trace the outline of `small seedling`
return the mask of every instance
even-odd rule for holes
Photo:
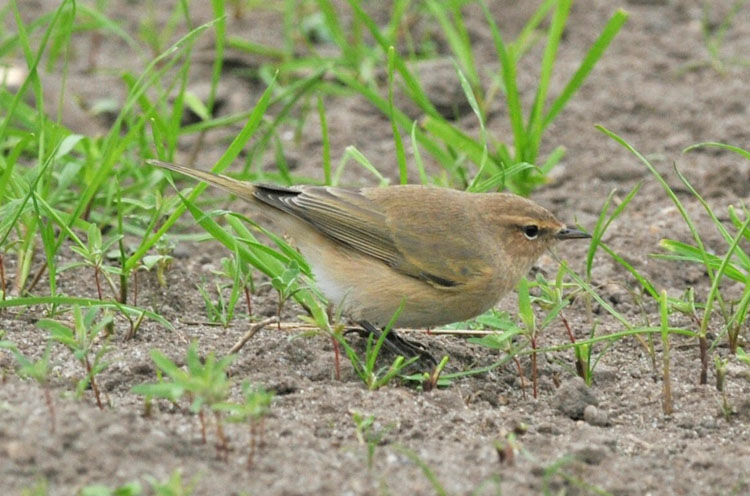
[[[176,401],[184,395],[188,395],[191,400],[190,411],[198,414],[200,420],[202,441],[206,443],[206,430],[205,409],[213,410],[216,422],[217,446],[217,451],[220,457],[227,460],[229,448],[227,439],[224,433],[220,410],[215,409],[216,405],[224,403],[229,393],[230,381],[227,375],[227,369],[236,356],[232,354],[219,359],[211,351],[204,360],[200,359],[197,349],[197,342],[193,341],[187,349],[186,360],[186,371],[179,367],[171,360],[157,350],[151,350],[152,359],[159,369],[173,381],[138,385],[133,388],[134,393],[144,395],[148,398],[156,397]]]
[[[226,301],[223,294],[221,285],[217,282],[216,285],[217,301],[214,302],[205,287],[205,281],[203,278],[200,285],[195,285],[203,299],[209,321],[219,323],[222,327],[227,328],[234,317],[234,310],[237,299]]]
[[[182,469],[176,469],[165,482],[147,475],[146,479],[151,487],[154,496],[189,496],[194,493],[198,480],[197,476],[193,477],[191,481],[186,484],[182,479]]]
[[[436,366],[432,373],[423,372],[423,377],[422,386],[424,391],[431,391],[437,388],[439,385],[450,384],[450,382],[445,380],[441,382],[441,375],[449,360],[449,356],[446,354]]]
[[[45,478],[39,478],[33,485],[25,488],[20,492],[21,496],[49,496],[49,481]]]
[[[401,374],[408,367],[417,361],[420,357],[412,357],[407,360],[402,356],[398,356],[388,368],[376,369],[376,362],[386,338],[402,309],[403,303],[375,342],[372,334],[368,334],[364,360],[356,352],[347,342],[342,335],[336,333],[332,335],[344,349],[356,373],[370,390],[375,390],[388,384],[393,379]]]
[[[36,361],[30,359],[21,353],[14,342],[0,340],[0,348],[9,350],[14,356],[18,365],[17,374],[23,378],[30,378],[38,383],[43,388],[45,400],[50,416],[50,432],[54,433],[56,429],[55,411],[52,397],[49,386],[49,382],[50,362],[49,364],[51,346],[49,342],[47,343],[44,354]],[[1,338],[3,333],[0,333]]]
[[[432,486],[434,491],[437,496],[447,496],[447,492],[444,487],[439,481],[431,468],[428,466],[426,462],[419,457],[417,453],[405,447],[397,446],[395,449],[403,455],[407,457],[413,463],[419,467]]]
[[[242,383],[243,397],[243,403],[222,403],[216,404],[213,408],[216,410],[227,412],[229,416],[227,420],[231,422],[242,423],[248,422],[250,429],[250,444],[247,462],[248,469],[252,466],[256,450],[256,446],[262,445],[264,429],[264,420],[269,411],[274,394],[261,387],[252,385],[247,381]]]
[[[78,494],[80,496],[140,496],[144,494],[143,489],[140,483],[136,481],[134,481],[115,487],[111,487],[101,484],[94,484],[83,487]]]
[[[77,395],[82,396],[84,390],[90,386],[94,394],[97,405],[100,409],[104,408],[99,388],[96,381],[96,376],[108,366],[102,359],[109,350],[106,341],[97,347],[97,337],[104,330],[110,328],[113,322],[113,317],[108,312],[99,317],[99,307],[90,307],[84,315],[80,307],[76,305],[73,309],[74,322],[71,328],[60,322],[48,319],[41,319],[37,325],[41,328],[50,331],[50,339],[65,345],[82,365],[85,371],[85,376],[77,382]]]
[[[252,311],[250,292],[254,287],[251,273],[241,260],[238,252],[233,258],[225,258],[221,259],[222,270],[215,273],[218,275],[231,278],[233,282],[229,283],[230,294],[227,300],[224,296],[224,291],[228,285],[216,283],[216,291],[219,299],[214,303],[205,288],[205,282],[197,288],[203,298],[209,319],[213,322],[219,322],[224,328],[228,327],[235,314],[235,309],[240,297],[244,294],[249,317]]]
[[[700,384],[707,384],[708,354],[708,327],[715,310],[714,306],[718,307],[718,312],[724,321],[724,332],[718,336],[729,335],[730,350],[734,352],[737,343],[732,340],[739,328],[737,326],[745,316],[750,304],[750,255],[739,246],[742,240],[750,239],[750,213],[743,208],[745,219],[741,220],[736,209],[730,208],[730,218],[738,233],[732,235],[707,202],[680,171],[675,164],[674,171],[683,184],[704,209],[728,247],[726,253],[722,256],[715,255],[707,248],[692,218],[678,196],[647,158],[640,153],[624,139],[599,125],[598,129],[623,146],[640,160],[660,184],[667,195],[673,202],[691,233],[694,245],[672,240],[661,240],[660,246],[670,252],[657,257],[683,262],[688,261],[701,264],[705,269],[711,281],[711,287],[705,301],[699,330],[697,334],[701,359]],[[733,279],[745,285],[743,293],[739,300],[731,301],[720,289],[722,281],[726,278]],[[750,152],[734,146],[712,142],[696,144],[685,149],[684,153],[703,147],[716,147],[735,153],[750,160]],[[718,340],[714,340],[713,348],[717,345]]]
[[[247,309],[247,315],[252,317],[252,302],[251,295],[255,290],[254,280],[252,274],[247,265],[242,263],[239,255],[237,252],[233,258],[222,258],[221,263],[222,271],[219,273],[232,280],[230,302],[237,299],[240,295],[234,295],[241,290],[245,297],[245,301]]]
[[[514,337],[523,334],[521,327],[512,319],[508,313],[498,311],[493,309],[470,322],[466,323],[460,323],[463,327],[495,330],[496,332],[480,338],[469,338],[469,342],[503,352],[514,360],[521,383],[523,397],[526,398],[526,382],[522,367],[518,356],[523,348],[523,345],[519,346],[514,343]]]
[[[141,260],[142,264],[141,267],[147,271],[156,270],[157,281],[162,289],[167,287],[166,273],[173,262],[174,258],[171,254],[174,250],[174,244],[164,235],[156,244],[156,254],[144,256]]]
[[[747,65],[748,61],[734,58],[732,59],[722,56],[721,50],[724,39],[727,33],[731,27],[735,17],[742,9],[748,0],[735,0],[732,5],[729,11],[718,24],[714,23],[710,20],[711,14],[711,2],[705,1],[703,7],[703,13],[701,25],[705,44],[709,57],[711,67],[721,74],[725,74],[725,67],[727,63]]]
[[[301,289],[298,283],[302,273],[299,265],[295,260],[291,260],[287,268],[280,274],[271,279],[271,285],[276,290],[278,295],[277,312],[278,321],[277,326],[280,331],[281,313],[284,305],[288,299]]]
[[[71,264],[59,269],[61,271],[81,265],[84,265],[92,268],[94,272],[94,276],[98,297],[101,301],[103,298],[102,281],[102,276],[107,284],[111,292],[114,299],[118,298],[119,293],[116,288],[112,276],[120,276],[120,269],[105,264],[107,252],[120,240],[120,236],[114,236],[103,242],[101,231],[95,224],[90,224],[87,233],[87,242],[85,246],[72,245],[71,249],[76,253],[83,258],[83,262]]]
[[[663,350],[662,352],[663,358],[663,387],[662,404],[664,415],[670,415],[673,413],[673,402],[671,384],[670,359],[670,339],[668,321],[669,314],[668,307],[668,300],[666,290],[662,290],[660,304],[661,328],[661,334]]]
[[[355,431],[356,437],[360,445],[366,445],[367,449],[367,462],[368,470],[372,470],[373,466],[375,450],[377,446],[381,443],[384,436],[389,429],[384,429],[376,430],[374,426],[375,424],[375,415],[366,415],[360,412],[352,411],[352,418],[355,424]]]
[[[515,461],[515,455],[520,449],[515,433],[511,432],[506,434],[503,438],[499,439],[494,442],[494,446],[497,454],[499,463],[504,466],[513,466]]]

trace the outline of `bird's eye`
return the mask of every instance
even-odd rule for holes
[[[539,234],[540,230],[538,226],[536,225],[530,224],[532,225],[527,225],[522,228],[524,234],[527,239],[532,240],[537,238]]]

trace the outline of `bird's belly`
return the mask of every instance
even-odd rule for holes
[[[476,288],[471,291],[455,288],[445,289],[437,288],[418,279],[397,272],[383,262],[355,254],[337,257],[337,261],[323,260],[313,254],[307,254],[303,252],[312,268],[318,287],[335,308],[356,321],[367,321],[379,327],[387,325],[398,310],[399,314],[395,327],[418,328],[430,328],[472,318],[491,308],[503,294],[497,288]]]

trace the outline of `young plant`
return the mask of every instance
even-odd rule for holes
[[[153,255],[147,255],[143,257],[141,266],[148,272],[155,268],[158,284],[163,288],[167,287],[166,273],[175,258],[171,254],[174,250],[174,245],[165,234],[156,244],[155,248],[157,253]]]
[[[252,300],[251,296],[255,290],[254,282],[251,271],[247,265],[242,263],[239,254],[236,253],[232,258],[223,257],[221,261],[222,269],[221,274],[232,280],[230,301],[235,298],[235,293],[240,291],[244,294],[248,317],[252,316]]]
[[[748,65],[748,59],[729,58],[722,55],[721,52],[723,42],[734,21],[735,18],[747,2],[747,0],[736,0],[732,3],[731,7],[720,23],[715,23],[711,21],[711,2],[705,1],[703,4],[703,15],[701,21],[702,32],[705,46],[709,56],[710,65],[715,70],[721,74],[725,74],[726,70],[726,65]]]
[[[449,356],[445,355],[435,367],[431,373],[425,372],[423,374],[422,387],[424,391],[431,391],[438,388],[441,385],[449,385],[450,381],[441,380],[442,373],[449,360]]]
[[[372,333],[368,334],[364,358],[360,357],[357,353],[339,333],[333,333],[332,335],[344,349],[356,373],[369,390],[376,390],[386,385],[393,379],[401,374],[411,365],[417,361],[420,357],[414,357],[407,359],[399,355],[389,367],[376,368],[376,362],[383,345],[402,309],[403,304],[397,311],[375,341]]]
[[[668,321],[669,314],[668,307],[668,300],[666,290],[662,290],[660,302],[661,337],[663,349],[662,353],[663,359],[663,375],[662,380],[663,382],[662,407],[664,415],[671,415],[673,412],[673,403],[671,382],[670,361],[670,337]]]
[[[203,299],[209,321],[219,323],[222,327],[227,328],[234,317],[234,309],[238,299],[230,297],[229,301],[225,300],[221,286],[217,281],[216,286],[217,299],[215,303],[205,288],[206,282],[202,277],[201,284],[195,284]],[[233,291],[232,296],[235,296]]]
[[[519,316],[523,324],[521,328],[523,334],[529,341],[531,348],[531,368],[533,391],[534,398],[538,398],[538,392],[537,341],[541,328],[537,327],[536,316],[531,305],[528,281],[524,276],[518,284],[518,298]]]
[[[133,481],[114,487],[102,484],[94,484],[88,485],[80,489],[79,496],[141,496],[144,494],[142,485],[138,481]]]
[[[480,338],[470,337],[468,342],[503,352],[506,358],[497,364],[510,359],[514,361],[522,387],[522,392],[525,399],[526,391],[525,376],[519,358],[520,354],[525,346],[514,342],[515,337],[523,334],[523,330],[508,313],[492,309],[486,313],[477,317],[472,321],[454,325],[470,329],[490,330],[493,332]]]
[[[622,138],[599,125],[600,130],[634,154],[648,169],[654,176],[675,205],[689,229],[693,238],[694,245],[671,240],[662,240],[659,245],[672,253],[656,255],[661,258],[699,263],[705,268],[711,282],[711,287],[705,302],[698,335],[701,366],[699,379],[701,384],[707,384],[708,356],[708,327],[716,305],[724,322],[724,328],[719,337],[727,333],[731,352],[735,352],[737,345],[735,338],[750,306],[750,255],[739,247],[740,241],[750,239],[750,215],[745,208],[744,214],[745,219],[741,220],[736,209],[730,208],[730,218],[738,233],[732,235],[710,206],[675,165],[674,170],[681,181],[704,209],[728,247],[724,256],[714,255],[706,246],[693,220],[680,200],[661,175],[647,159]],[[745,285],[742,296],[737,300],[727,302],[727,297],[720,289],[724,278],[733,279]],[[684,151],[690,151],[699,147],[713,146],[734,152],[750,160],[750,152],[733,146],[717,143],[701,143],[690,147]],[[718,339],[713,342],[712,348],[718,344]]]
[[[271,285],[277,292],[278,297],[277,304],[277,326],[280,331],[281,319],[281,314],[283,307],[287,300],[293,296],[301,289],[298,284],[302,273],[299,265],[296,260],[291,260],[289,264],[284,271],[271,279]]]
[[[82,263],[74,263],[64,267],[60,268],[60,272],[77,266],[84,265],[92,268],[94,273],[94,278],[99,300],[104,300],[102,288],[102,276],[107,284],[112,294],[112,297],[116,299],[119,295],[114,283],[113,276],[119,276],[120,272],[118,268],[110,266],[105,263],[107,253],[114,245],[120,241],[120,237],[116,236],[110,238],[106,241],[103,241],[100,229],[94,224],[90,224],[88,229],[87,244],[84,246],[72,246],[71,249],[84,259]]]
[[[51,319],[42,319],[36,324],[41,328],[49,331],[51,340],[61,343],[69,349],[84,368],[85,374],[83,378],[78,381],[76,390],[79,398],[90,385],[94,394],[97,405],[100,409],[104,408],[99,387],[95,377],[109,365],[102,360],[109,350],[107,342],[97,345],[97,338],[102,331],[111,328],[113,321],[112,315],[107,312],[100,316],[98,307],[89,307],[84,315],[80,306],[76,305],[73,309],[73,328],[69,327],[62,323]]]
[[[593,377],[593,367],[591,363],[591,347],[584,344],[578,345],[568,321],[562,311],[566,307],[581,293],[581,289],[574,284],[564,284],[565,266],[561,264],[553,285],[540,274],[537,275],[534,285],[539,291],[539,296],[532,296],[532,302],[546,313],[545,324],[559,317],[563,324],[570,340],[574,347],[576,359],[576,373],[590,385]],[[595,324],[591,334],[593,338]]]
[[[192,400],[189,408],[192,413],[198,414],[201,426],[202,441],[206,443],[206,427],[205,410],[213,410],[216,424],[217,446],[217,451],[220,457],[226,460],[228,456],[229,446],[223,428],[221,413],[216,406],[226,401],[231,383],[227,375],[227,369],[236,356],[230,355],[218,359],[212,351],[202,361],[198,354],[197,341],[192,341],[188,348],[185,362],[186,366],[185,370],[177,366],[174,362],[157,350],[151,350],[151,356],[158,369],[170,378],[171,382],[164,382],[137,385],[132,389],[136,394],[140,394],[150,398],[155,397],[176,401],[186,394]]]
[[[18,349],[15,343],[4,340],[0,340],[0,349],[4,349],[9,350],[13,355],[18,365],[16,372],[20,378],[29,378],[37,382],[43,390],[46,405],[50,415],[50,433],[54,433],[56,429],[55,410],[53,401],[49,386],[49,381],[50,363],[49,363],[51,347],[49,341],[46,346],[44,354],[37,360],[32,360],[21,353]],[[3,333],[0,333],[1,338]]]
[[[367,449],[367,468],[371,471],[373,467],[374,457],[376,447],[382,442],[383,436],[387,433],[387,429],[375,430],[375,415],[366,415],[360,412],[351,411],[352,419],[355,425],[355,435],[360,445],[366,445]]]
[[[214,410],[228,412],[227,420],[231,422],[242,423],[248,423],[250,430],[250,445],[247,460],[248,469],[252,466],[257,446],[262,445],[263,441],[264,427],[264,420],[270,410],[270,406],[275,393],[266,390],[262,387],[252,385],[247,381],[242,383],[243,397],[243,403],[220,403],[213,406]]]
[[[391,119],[397,142],[397,157],[401,163],[398,151],[399,130],[412,129],[416,144],[424,148],[450,175],[451,181],[465,186],[471,184],[475,190],[482,183],[484,190],[507,186],[519,193],[528,193],[545,181],[545,176],[562,157],[564,150],[559,146],[536,168],[543,133],[577,91],[627,19],[627,14],[619,9],[610,19],[559,96],[551,101],[548,92],[559,47],[571,6],[571,0],[546,0],[528,22],[515,42],[505,42],[496,23],[483,3],[482,7],[491,31],[501,69],[501,79],[488,88],[483,88],[462,12],[463,3],[427,2],[427,10],[441,28],[458,64],[457,71],[466,95],[482,126],[494,95],[500,87],[504,90],[514,138],[513,145],[492,141],[486,132],[478,139],[471,137],[450,121],[450,116],[442,115],[428,98],[419,81],[398,51],[391,49],[398,44],[365,10],[359,0],[349,0],[356,21],[369,30],[383,59],[387,59],[390,87],[395,74],[400,77],[405,93],[425,115],[420,128],[414,129],[409,118],[392,104],[392,98],[385,99],[348,69],[346,64],[338,63],[333,69],[334,76],[342,83],[360,94]],[[528,48],[533,34],[548,16],[551,16],[539,80],[533,106],[524,117],[517,80],[519,61]],[[467,161],[473,163],[479,172],[469,171],[463,164]],[[334,38],[346,52],[345,37]],[[400,164],[401,180],[405,180],[404,167]]]
[[[183,482],[182,470],[176,468],[172,473],[167,480],[162,481],[148,475],[146,479],[151,487],[152,494],[155,496],[189,496],[193,494],[198,481],[198,475],[191,478],[190,482]],[[120,496],[119,494],[114,496]]]

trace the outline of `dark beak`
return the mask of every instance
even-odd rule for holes
[[[582,231],[575,229],[571,229],[566,227],[557,232],[555,236],[558,240],[575,239],[580,239],[591,238],[591,235]]]

